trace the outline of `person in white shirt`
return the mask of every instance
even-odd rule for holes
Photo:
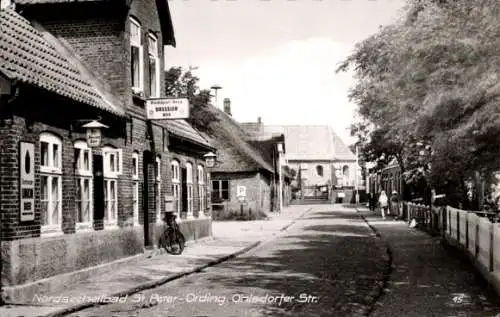
[[[385,219],[385,217],[388,207],[388,198],[385,192],[386,191],[381,191],[381,193],[379,197],[379,202],[381,209],[382,218]]]

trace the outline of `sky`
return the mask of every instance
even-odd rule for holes
[[[224,98],[231,98],[231,113],[238,122],[256,122],[260,116],[263,123],[270,125],[330,125],[347,145],[353,142],[348,129],[353,120],[355,105],[348,100],[348,90],[355,84],[352,73],[335,73],[338,64],[352,52],[356,44],[376,32],[380,26],[393,23],[400,15],[406,0],[169,0],[177,44],[175,48],[167,47],[165,57],[165,67],[181,66],[187,69],[190,65],[197,68],[192,72],[200,79],[199,86],[205,90],[216,84],[222,87],[217,94],[217,107],[222,108]]]

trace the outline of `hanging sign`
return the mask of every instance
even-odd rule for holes
[[[147,119],[154,119],[158,120],[165,119],[187,119],[189,116],[189,102],[187,98],[161,98],[157,99],[150,99],[146,101],[146,107]]]
[[[99,147],[101,144],[101,129],[97,128],[88,128],[86,133],[87,143],[90,148]]]
[[[20,153],[19,158],[20,162],[20,221],[33,221],[35,217],[34,202],[35,179],[34,174],[34,143],[20,142]]]

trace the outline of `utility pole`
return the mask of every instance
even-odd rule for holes
[[[359,202],[359,198],[358,181],[359,160],[358,149],[358,145],[355,146],[356,152],[356,158],[355,175],[355,201],[357,205]]]

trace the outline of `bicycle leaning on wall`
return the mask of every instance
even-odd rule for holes
[[[176,221],[176,215],[172,213],[167,213],[165,216],[165,220],[167,227],[161,236],[159,240],[159,246],[165,249],[167,253],[171,254],[178,255],[182,253],[185,247],[185,238],[180,229]]]

